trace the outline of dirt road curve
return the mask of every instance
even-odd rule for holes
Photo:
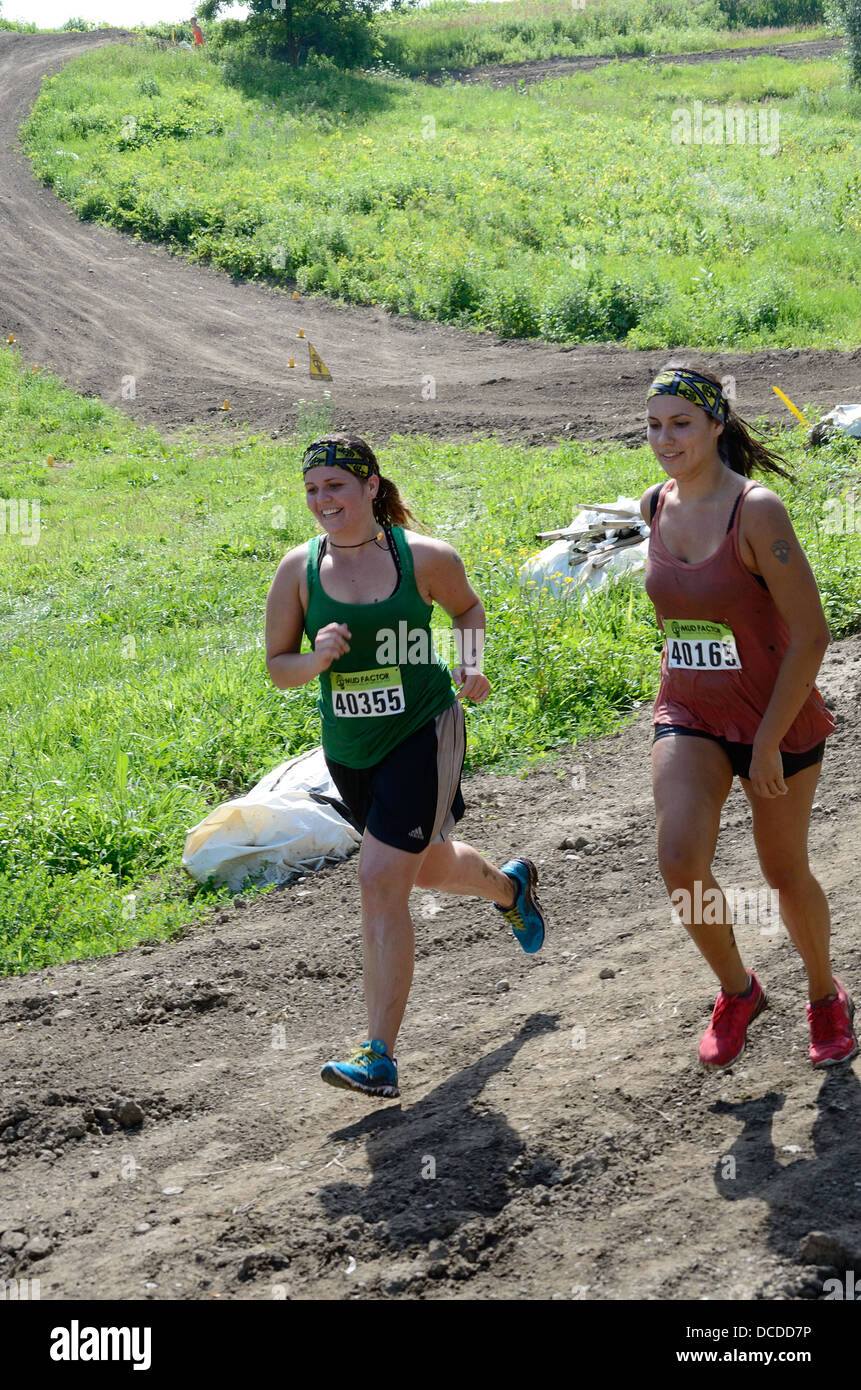
[[[308,379],[305,349],[295,336],[301,326],[333,373],[332,396],[336,425],[351,426],[379,441],[398,431],[454,437],[490,431],[534,442],[559,436],[639,440],[645,386],[666,352],[631,353],[614,346],[590,345],[567,349],[535,342],[508,342],[363,308],[344,307],[318,299],[295,302],[283,292],[183,262],[162,249],[80,221],[51,191],[35,183],[16,136],[44,76],[84,50],[112,41],[109,34],[23,35],[0,32],[0,336],[13,331],[26,362],[50,367],[79,392],[95,394],[162,428],[225,422],[217,409],[229,397],[233,419],[274,433],[295,421],[294,401],[323,391]],[[770,389],[776,383],[795,401],[828,404],[861,399],[861,350],[851,353],[789,351],[713,356],[719,371],[736,376],[741,412],[788,418]],[[122,377],[136,377],[136,400],[121,401]],[[436,378],[436,400],[422,401],[422,378]],[[285,364],[293,354],[299,367],[291,373]]]
[[[856,1193],[861,1164],[861,1062],[824,1075],[808,1067],[804,974],[784,932],[754,921],[735,927],[741,950],[769,991],[771,1008],[752,1026],[747,1054],[723,1076],[700,1073],[694,1056],[715,995],[710,973],[670,914],[654,861],[654,820],[648,781],[649,709],[630,727],[529,775],[468,778],[463,835],[500,862],[516,850],[536,857],[551,930],[543,952],[526,958],[488,904],[415,891],[412,902],[418,942],[416,979],[400,1043],[401,1101],[376,1104],[322,1085],[319,1065],[359,1039],[363,1020],[356,865],[352,860],[198,930],[182,941],[0,983],[0,1278],[39,1277],[42,1298],[490,1298],[683,1299],[816,1298],[833,1269],[861,1268],[861,1218]],[[835,970],[857,997],[861,990],[858,859],[861,824],[855,752],[861,732],[861,637],[830,650],[820,684],[837,717],[813,816],[811,856],[832,904]],[[737,784],[728,803],[715,872],[724,886],[759,892],[746,800]],[[832,1249],[800,1253],[800,1241],[817,1228],[833,1237]],[[141,1106],[125,1112],[126,1129],[111,1114],[119,1096]],[[585,788],[571,789],[573,764],[585,767]]]

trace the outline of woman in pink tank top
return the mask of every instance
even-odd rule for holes
[[[654,380],[648,394],[648,440],[669,479],[644,493],[640,510],[651,527],[645,583],[665,636],[652,757],[660,868],[674,908],[721,985],[710,1024],[699,1044],[699,1059],[709,1067],[727,1066],[743,1053],[748,1025],[768,1003],[760,981],[744,967],[733,932],[733,911],[712,873],[721,812],[736,774],[752,806],[754,838],[761,867],[783,921],[806,967],[809,987],[810,1059],[819,1068],[847,1061],[857,1054],[852,1001],[831,973],[829,905],[807,862],[809,820],[827,737],[835,724],[814,682],[830,636],[816,583],[781,500],[749,476],[753,469],[787,476],[773,453],[752,436],[723,393],[721,381],[699,363],[671,362]]]

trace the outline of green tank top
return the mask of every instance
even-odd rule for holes
[[[318,705],[322,722],[322,742],[325,755],[333,761],[359,770],[377,764],[399,743],[451,705],[457,697],[448,667],[435,651],[430,628],[433,606],[426,603],[416,587],[412,554],[401,526],[389,528],[400,562],[400,580],[394,593],[383,601],[360,604],[336,602],[323,590],[318,569],[321,535],[309,541],[307,564],[308,607],[304,627],[312,646],[319,630],[331,622],[346,623],[352,634],[349,652],[336,660],[328,670],[320,673]]]

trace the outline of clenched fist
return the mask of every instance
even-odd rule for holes
[[[330,623],[319,630],[314,641],[314,652],[318,660],[318,671],[325,671],[339,658],[350,651],[349,640],[352,634],[346,624]]]

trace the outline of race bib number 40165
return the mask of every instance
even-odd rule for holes
[[[400,713],[406,708],[400,668],[396,666],[365,671],[340,673],[332,672],[330,676],[333,708],[335,716],[356,717],[367,717]]]
[[[663,624],[667,643],[667,664],[669,668],[693,671],[730,669],[740,671],[741,665],[732,629],[721,623],[690,620],[665,620]]]

